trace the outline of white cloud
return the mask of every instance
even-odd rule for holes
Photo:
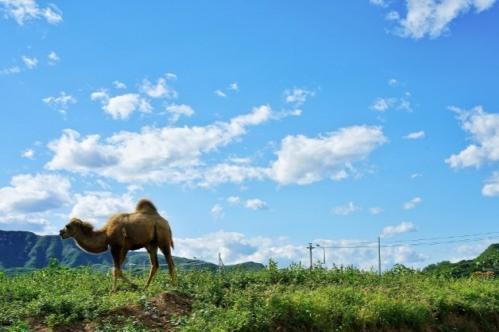
[[[23,25],[25,22],[36,19],[40,18],[44,18],[49,24],[56,24],[62,21],[62,13],[55,5],[51,4],[48,7],[42,8],[39,7],[35,0],[0,0],[0,4],[3,8],[3,13],[4,11],[6,17],[10,17],[14,19],[19,25]]]
[[[478,167],[487,162],[495,162],[499,161],[499,114],[495,113],[486,113],[480,105],[468,111],[453,107],[450,109],[456,112],[461,123],[462,129],[470,135],[470,140],[474,143],[469,145],[459,153],[451,155],[445,162],[452,168]]]
[[[124,83],[120,81],[116,80],[112,82],[113,86],[117,89],[125,89],[127,88],[125,83]]]
[[[379,113],[385,112],[391,109],[404,110],[402,111],[412,112],[412,108],[411,103],[409,99],[411,93],[406,93],[404,97],[399,98],[393,97],[386,97],[388,98],[380,97],[376,98],[372,104],[371,103],[370,109],[376,112],[381,112]]]
[[[355,205],[355,204],[351,201],[344,205],[338,206],[337,206],[332,209],[332,212],[337,215],[341,215],[344,216],[349,215],[361,209],[360,208],[360,207]]]
[[[226,93],[222,92],[224,91],[219,90],[215,90],[214,93],[216,95],[223,98],[227,97]]]
[[[235,205],[240,204],[241,200],[239,196],[230,196],[227,198],[227,202],[232,205]]]
[[[370,3],[376,6],[382,6],[382,7],[386,6],[385,0],[369,0]]]
[[[267,264],[270,258],[277,261],[280,266],[286,266],[293,262],[308,266],[309,262],[308,252],[303,244],[296,245],[290,243],[286,237],[248,237],[243,234],[234,232],[219,231],[194,238],[176,238],[176,254],[181,257],[195,258],[217,263],[219,252],[225,264],[232,264],[253,261]],[[364,269],[371,269],[377,265],[377,248],[374,244],[367,248],[340,248],[326,249],[326,261],[329,268],[333,263],[337,266],[354,266]],[[382,248],[382,263],[384,268],[390,268],[393,264],[400,263],[409,266],[417,266],[426,260],[426,257],[416,252],[412,248],[406,247]],[[350,247],[359,245],[360,241],[352,240],[330,240],[316,239],[311,241],[325,247],[332,246]],[[313,250],[314,263],[322,259],[323,250]]]
[[[388,81],[388,85],[394,87],[392,86],[397,86],[399,83],[397,79],[391,78],[393,79],[389,79]]]
[[[225,183],[231,183],[240,184],[248,180],[262,180],[269,177],[270,170],[268,168],[243,165],[237,163],[233,164],[227,163],[221,163],[207,168],[203,170],[202,174],[197,174],[200,178],[198,185],[202,187],[211,187]]]
[[[415,179],[419,177],[422,177],[422,174],[420,173],[414,173],[410,175],[410,176],[411,179]]]
[[[380,112],[384,112],[391,108],[395,104],[396,100],[396,98],[377,98],[373,103],[370,108],[374,111]]]
[[[21,156],[28,159],[32,159],[33,161],[35,153],[34,150],[30,149],[26,149],[26,150],[22,152]]]
[[[375,215],[377,215],[383,212],[383,209],[379,207],[373,207],[369,209],[370,214]]]
[[[214,219],[220,219],[224,217],[223,207],[219,204],[215,204],[211,209],[210,211]]]
[[[304,104],[309,97],[313,97],[315,94],[315,92],[302,88],[292,88],[294,89],[289,89],[284,91],[285,102],[291,104],[295,107],[298,107]]]
[[[383,229],[381,236],[387,238],[385,237],[390,237],[395,235],[400,234],[417,231],[416,227],[410,222],[402,222],[401,224],[394,226],[388,226]]]
[[[60,61],[60,57],[57,55],[55,51],[51,51],[48,55],[47,57],[48,59],[49,65],[54,65],[58,62]]]
[[[150,127],[145,127],[139,132],[121,131],[101,141],[100,135],[90,135],[82,138],[79,133],[71,129],[65,130],[60,138],[50,142],[49,148],[54,154],[53,158],[46,164],[46,168],[54,170],[65,170],[80,173],[93,173],[112,178],[122,182],[193,182],[203,180],[199,169],[204,167],[200,157],[231,143],[236,139],[246,134],[248,127],[265,123],[271,119],[272,112],[269,106],[263,105],[253,109],[250,113],[237,116],[226,122],[217,122],[204,126],[164,127],[160,128]],[[241,170],[245,165],[233,165],[232,173],[224,174],[230,180],[245,179],[235,172]],[[212,179],[204,179],[208,182],[220,180],[217,176]],[[259,176],[256,171],[246,176]],[[225,171],[230,171],[229,167],[221,167]]]
[[[83,194],[74,194],[74,204],[70,213],[70,217],[78,217],[78,218],[96,223],[102,223],[114,214],[120,212],[128,212],[133,210],[135,203],[131,193],[126,193],[120,196],[118,196],[110,192],[87,192]]]
[[[392,10],[386,14],[385,19],[391,21],[399,21],[400,19],[400,14],[396,11]]]
[[[16,74],[21,72],[21,70],[19,66],[10,66],[12,67],[5,68],[0,70],[0,75],[9,75]]]
[[[167,83],[167,79],[173,79],[173,77],[168,75],[164,77],[160,77],[157,81],[155,85],[145,78],[140,88],[141,92],[145,93],[147,95],[152,98],[161,98],[174,99],[178,97],[177,91],[170,87]]]
[[[234,82],[230,84],[228,88],[228,90],[237,91],[239,90],[239,87],[237,82]]]
[[[268,204],[266,202],[256,198],[257,199],[248,199],[245,203],[245,207],[252,210],[263,210],[268,208]]]
[[[74,96],[68,95],[63,91],[61,91],[57,97],[47,97],[42,99],[44,103],[52,107],[62,114],[66,114],[68,109],[69,104],[74,104],[78,101],[73,97]]]
[[[366,159],[373,150],[387,141],[380,127],[364,126],[353,126],[339,129],[338,131],[328,133],[315,138],[311,138],[301,135],[285,137],[281,142],[280,148],[276,153],[277,159],[271,166],[271,177],[280,184],[297,184],[301,185],[308,184],[327,178],[338,180],[346,178],[351,168],[352,163]]]
[[[419,197],[414,197],[414,198],[407,202],[403,204],[404,209],[412,209],[416,207],[416,206],[422,202],[422,199]]]
[[[101,90],[91,93],[91,101],[100,101],[102,105],[102,109],[107,113],[110,114],[113,119],[128,119],[133,112],[138,111],[144,113],[150,113],[152,110],[152,108],[148,101],[140,96],[139,94],[131,93],[110,97],[105,90]]]
[[[34,175],[28,174],[21,174],[13,177],[10,182],[10,186],[0,188],[0,221],[4,222],[20,220],[32,220],[31,216],[36,216],[44,212],[60,208],[66,205],[70,202],[71,198],[69,190],[71,185],[68,179],[59,175],[45,174],[38,174]]]
[[[22,56],[22,60],[25,65],[28,69],[33,69],[37,66],[38,62],[38,59],[34,57],[31,58],[24,55]]]
[[[425,132],[423,131],[418,131],[416,132],[412,132],[403,137],[405,139],[414,140],[421,139],[425,137]]]
[[[485,185],[484,185],[482,189],[482,193],[484,196],[491,197],[499,196],[499,172],[495,171],[492,175],[487,181]]]
[[[189,117],[193,115],[194,111],[191,106],[184,104],[171,104],[165,107],[165,108],[167,112],[171,114],[170,120],[171,124],[177,122],[180,117],[180,116],[185,115],[183,116]]]
[[[399,24],[398,32],[401,36],[419,39],[427,36],[431,38],[436,38],[449,31],[449,26],[453,20],[473,9],[477,14],[490,8],[494,5],[495,0],[406,0],[407,6],[407,12],[406,16],[397,20]]]

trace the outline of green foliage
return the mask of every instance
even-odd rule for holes
[[[135,302],[147,310],[150,297],[164,291],[176,289],[180,294],[187,294],[193,298],[193,308],[190,316],[173,316],[170,321],[172,325],[183,331],[266,331],[282,330],[291,331],[363,331],[388,329],[403,330],[424,330],[432,327],[441,330],[452,330],[452,321],[448,317],[458,316],[477,323],[478,330],[493,331],[498,329],[499,297],[499,279],[455,278],[430,275],[399,266],[380,276],[372,272],[363,272],[351,267],[326,270],[319,267],[311,271],[299,265],[292,265],[285,269],[278,269],[276,263],[271,261],[266,269],[258,271],[226,270],[223,274],[206,271],[180,271],[177,285],[171,285],[167,275],[162,269],[148,291],[132,290],[122,284],[118,293],[111,293],[111,275],[88,268],[67,268],[54,261],[47,268],[11,277],[0,274],[0,331],[28,331],[28,324],[33,318],[50,327],[85,321],[98,322],[97,331],[148,331],[145,325],[128,317],[122,317],[118,326],[102,318],[112,310]],[[145,282],[146,274],[136,274],[130,277],[137,285]]]
[[[471,275],[475,272],[493,272],[496,277],[499,276],[499,244],[491,244],[484,252],[474,259],[470,260],[465,260],[455,263],[451,263],[446,261],[430,265],[423,270],[425,272],[430,274],[454,277],[467,277]]]

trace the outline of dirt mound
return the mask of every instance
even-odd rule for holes
[[[181,316],[189,315],[192,309],[192,298],[176,291],[168,291],[143,301],[139,304],[132,304],[114,309],[104,314],[94,321],[90,322],[76,322],[70,325],[57,327],[52,329],[37,323],[31,324],[31,331],[46,332],[53,331],[57,332],[78,331],[92,332],[97,330],[99,326],[111,326],[117,329],[124,324],[124,321],[131,320],[149,328],[153,331],[167,331],[174,330],[178,322],[178,317]]]

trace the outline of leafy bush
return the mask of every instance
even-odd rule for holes
[[[194,299],[192,313],[188,316],[171,318],[180,330],[191,331],[209,330],[216,331],[271,331],[275,330],[298,331],[364,331],[385,329],[424,330],[431,326],[450,330],[453,325],[451,317],[463,317],[477,324],[479,330],[492,331],[499,329],[499,279],[457,278],[428,275],[398,265],[380,277],[376,273],[360,271],[351,267],[342,267],[329,270],[318,268],[311,271],[299,265],[292,265],[285,269],[279,269],[271,262],[266,270],[247,272],[235,270],[222,273],[209,272],[179,272],[177,285],[171,285],[167,274],[162,271],[147,291],[130,289],[123,284],[117,293],[110,293],[111,277],[109,273],[95,271],[89,268],[65,268],[54,262],[47,268],[11,277],[0,275],[0,330],[27,331],[29,321],[34,319],[48,326],[58,326],[80,321],[99,321],[99,317],[119,307],[133,303],[141,304],[144,308],[150,297],[163,291],[175,289],[181,293],[188,294]],[[119,329],[123,331],[147,331],[145,326],[124,317]],[[104,321],[97,327],[98,331],[113,331],[114,326]],[[137,285],[145,282],[146,274],[134,274],[131,278]]]

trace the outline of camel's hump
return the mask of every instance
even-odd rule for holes
[[[138,212],[149,213],[157,213],[157,210],[155,206],[150,200],[146,199],[142,199],[137,203],[136,208],[137,213]]]

